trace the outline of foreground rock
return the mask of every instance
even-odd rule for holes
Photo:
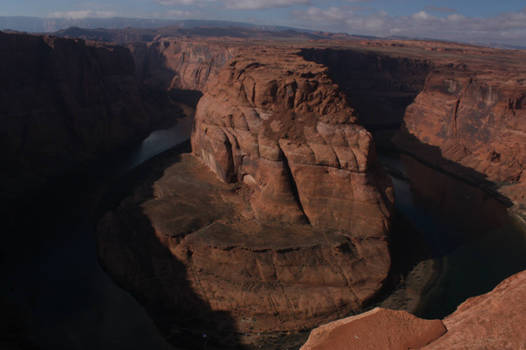
[[[292,334],[359,310],[382,286],[390,267],[387,239],[392,205],[392,187],[377,164],[370,134],[355,122],[355,117],[345,98],[328,77],[323,67],[303,60],[289,51],[275,50],[236,58],[222,69],[216,80],[209,82],[197,109],[195,130],[192,137],[193,155],[183,155],[149,182],[135,189],[135,193],[104,218],[99,229],[99,251],[102,262],[119,282],[141,298],[161,327],[177,341],[173,334],[188,333],[189,324],[194,324],[192,332],[206,333],[212,342],[233,347],[239,344],[264,345],[286,333]],[[143,281],[158,280],[154,288]],[[192,344],[191,333],[184,338]]]
[[[505,280],[489,293],[469,299],[458,307],[454,313],[444,319],[443,323],[439,320],[428,321],[420,319],[405,312],[381,309],[377,308],[366,313],[330,323],[312,331],[308,341],[301,349],[306,350],[339,349],[408,349],[421,348],[426,350],[483,349],[491,350],[520,349],[526,347],[526,334],[523,327],[526,322],[526,270]]]
[[[526,334],[525,330],[526,318],[526,270],[505,280],[489,293],[469,299],[458,307],[453,314],[443,320],[449,332],[435,342],[424,348],[426,350],[459,349],[485,349],[490,350],[521,349],[526,347]]]
[[[313,330],[306,344],[300,350],[345,350],[349,349],[372,350],[382,349],[389,350],[403,350],[421,348],[446,333],[446,329],[440,320],[424,320],[416,317],[406,312],[376,308],[366,313],[329,323]]]

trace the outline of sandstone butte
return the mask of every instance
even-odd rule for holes
[[[345,96],[328,76],[325,67],[305,60],[290,50],[250,48],[225,64],[207,84],[196,111],[191,154],[183,155],[156,180],[141,187],[118,208],[104,217],[99,227],[99,254],[105,266],[119,282],[142,297],[168,330],[185,327],[185,319],[191,318],[202,332],[217,338],[221,330],[232,326],[242,343],[257,344],[281,334],[300,331],[359,310],[381,288],[391,266],[387,240],[393,199],[390,181],[377,162],[371,134],[358,124]],[[152,256],[138,262],[127,253],[115,254],[122,242],[133,247],[140,247]],[[160,256],[162,249],[146,244],[154,235],[172,254]],[[145,280],[157,279],[161,285],[153,289]],[[143,213],[143,218],[137,218],[137,212]]]
[[[492,292],[469,299],[459,306],[456,311],[443,320],[423,320],[402,311],[375,309],[366,313],[330,323],[313,330],[306,344],[301,348],[302,350],[375,349],[469,350],[475,349],[498,350],[526,349],[526,334],[524,329],[526,322],[526,270],[510,277],[501,283]]]

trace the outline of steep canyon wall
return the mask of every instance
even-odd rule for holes
[[[2,67],[0,73],[1,84],[0,89],[0,152],[2,160],[0,176],[0,191],[3,197],[13,199],[29,194],[34,190],[41,188],[51,179],[83,169],[100,156],[140,140],[148,134],[151,129],[154,119],[143,101],[135,75],[134,61],[128,50],[123,47],[88,44],[81,40],[61,39],[50,37],[0,33],[0,46]]]

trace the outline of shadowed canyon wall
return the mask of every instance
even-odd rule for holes
[[[169,91],[173,99],[192,106],[196,106],[206,82],[217,75],[218,71],[237,51],[235,45],[230,46],[213,41],[199,40],[193,41],[176,38],[160,38],[151,42],[145,43],[133,43],[128,45],[136,63],[136,73],[138,78],[149,91]]]
[[[424,88],[425,80],[433,65],[427,60],[418,58],[390,56],[382,53],[366,51],[361,49],[302,49],[300,55],[306,59],[323,65],[328,68],[328,73],[346,95],[352,106],[357,110],[359,122],[371,131],[386,129],[398,129],[402,123],[406,108]]]
[[[146,136],[160,117],[159,108],[144,99],[135,77],[135,67],[133,59],[128,50],[122,47],[88,44],[81,40],[62,39],[50,37],[0,33],[0,46],[2,66],[0,73],[1,84],[0,91],[0,153],[2,158],[0,188],[3,197],[14,198],[30,194],[33,190],[41,188],[51,179],[70,173],[85,171],[90,163],[104,154],[139,141]]]

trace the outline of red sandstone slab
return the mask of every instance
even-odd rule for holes
[[[376,308],[368,312],[330,323],[313,330],[307,342],[300,350],[345,350],[349,349],[372,350],[380,349],[391,350],[413,349],[422,347],[444,334],[446,329],[440,320],[426,320],[418,318],[406,312]]]

